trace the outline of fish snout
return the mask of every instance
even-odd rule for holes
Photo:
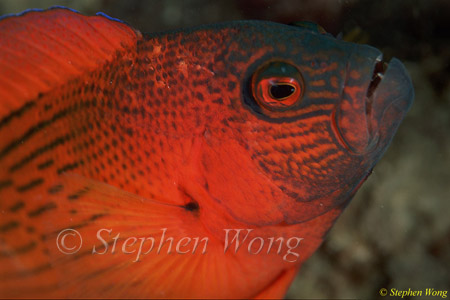
[[[378,150],[383,151],[391,140],[413,101],[414,93],[412,82],[404,66],[398,59],[394,58],[388,63],[382,60],[382,54],[373,48],[366,46],[365,52],[374,52],[370,57],[353,54],[347,66],[347,73],[341,99],[336,109],[334,123],[337,134],[341,142],[352,154],[364,154]]]
[[[411,78],[403,64],[397,58],[392,58],[387,67],[378,84],[373,91],[367,101],[367,106],[369,106],[368,123],[372,131],[377,148],[383,150],[389,144],[396,132],[398,127],[411,107],[414,97],[414,90]]]

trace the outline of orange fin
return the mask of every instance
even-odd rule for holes
[[[66,8],[57,7],[42,11],[32,10],[19,15],[6,16],[0,19],[0,117],[23,106],[27,102],[74,77],[83,73],[93,70],[114,57],[116,53],[134,45],[141,34],[127,25],[102,14],[95,16],[88,17]]]
[[[96,296],[115,297],[119,295],[134,297],[130,293],[132,284],[141,293],[145,288],[140,284],[152,282],[147,279],[152,276],[156,281],[161,276],[160,271],[148,269],[142,261],[146,255],[139,256],[136,251],[139,246],[139,240],[125,250],[134,251],[135,255],[124,254],[121,247],[125,239],[132,236],[137,238],[151,236],[160,239],[163,228],[167,228],[165,236],[175,236],[174,230],[182,227],[189,228],[194,218],[190,218],[183,207],[159,203],[122,190],[112,186],[71,173],[62,175],[52,185],[52,194],[42,197],[46,192],[34,191],[34,197],[27,197],[25,206],[43,201],[36,206],[43,209],[32,208],[27,214],[28,217],[17,218],[16,214],[7,215],[4,221],[8,224],[17,224],[14,228],[4,232],[0,244],[0,295],[8,297],[77,297]],[[119,234],[115,252],[111,243],[106,246],[97,235],[99,231],[103,240],[109,243]],[[152,255],[150,264],[160,264],[165,255]],[[59,234],[65,230],[68,235],[63,242]],[[34,233],[30,234],[28,228],[32,228]],[[135,298],[141,295],[136,291]],[[93,254],[94,248],[99,253]]]
[[[253,255],[245,251],[224,253],[224,245],[205,229],[199,217],[199,212],[187,207],[159,202],[155,199],[147,199],[106,184],[74,174],[63,174],[53,184],[51,194],[34,190],[33,196],[27,199],[26,207],[5,216],[0,245],[0,295],[7,297],[46,297],[57,298],[76,297],[179,298],[184,296],[215,298],[253,297],[256,291],[261,291],[273,286],[261,296],[281,295],[286,286],[285,275],[281,280],[277,279],[278,264],[270,263],[262,269],[255,267],[271,259],[282,260],[278,255]],[[77,233],[70,231],[63,242],[60,233],[67,229],[75,229]],[[34,202],[38,208],[26,211],[27,206]],[[27,212],[22,217],[18,218],[18,212]],[[78,233],[83,243],[78,242]],[[5,225],[16,224],[13,228]]]

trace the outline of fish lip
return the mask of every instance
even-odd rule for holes
[[[372,78],[367,88],[366,99],[366,117],[369,133],[371,138],[366,150],[367,153],[372,153],[378,149],[385,147],[389,144],[399,125],[412,105],[414,98],[414,91],[411,79],[404,65],[395,57],[388,62],[383,61],[382,54],[374,60],[374,64]],[[381,64],[383,65],[381,70]]]
[[[367,55],[365,60],[358,56],[349,61],[347,68],[347,74],[352,70],[362,71],[366,74],[359,79],[352,78],[347,75],[343,89],[341,101],[337,105],[332,116],[335,135],[346,150],[353,155],[367,155],[375,152],[380,153],[391,140],[398,126],[411,106],[414,94],[410,77],[403,64],[398,59],[392,58],[389,62],[383,61],[383,55],[379,52],[368,61]],[[350,90],[356,85],[364,87],[358,97],[350,96],[350,92],[346,90],[348,86]]]

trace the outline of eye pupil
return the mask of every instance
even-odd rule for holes
[[[270,93],[273,98],[278,100],[279,99],[283,99],[288,97],[292,95],[295,91],[295,87],[291,85],[287,84],[273,84],[270,88]]]

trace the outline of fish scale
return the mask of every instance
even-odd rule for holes
[[[371,96],[375,117],[360,114],[360,108],[369,102],[359,91],[368,89],[378,51],[367,46],[354,46],[312,29],[266,22],[242,21],[156,34],[143,34],[118,21],[104,16],[86,17],[62,7],[0,19],[0,30],[9,34],[0,40],[0,94],[3,98],[0,109],[0,261],[0,296],[11,297],[221,297],[227,298],[282,297],[300,266],[317,248],[336,219],[381,156],[412,101],[411,83],[402,66],[395,61]],[[250,229],[249,239],[260,239],[300,237],[299,258],[292,263],[280,254],[288,245],[254,254],[256,246],[247,241],[240,251],[225,251],[225,229]],[[135,238],[128,250],[139,251],[138,238],[154,237],[162,245],[162,252],[150,252],[138,258],[122,253],[95,254],[94,249],[106,251],[115,245],[114,234],[121,244]],[[203,237],[208,241],[206,254],[197,249],[183,254],[166,252],[172,247],[162,243],[167,235],[176,239]],[[270,84],[287,77],[294,83],[289,90],[299,92],[279,99],[266,99],[275,95],[252,85],[264,80],[270,74]],[[84,240],[77,253],[65,255],[56,243],[60,232],[69,228],[77,230]],[[365,152],[362,147],[376,137],[365,134],[371,122],[381,122],[376,146]],[[103,228],[111,231],[108,242],[103,244],[98,235]],[[10,58],[10,45],[20,46],[20,57]],[[399,102],[380,113],[386,99]],[[398,87],[399,94],[390,95],[384,91]],[[15,60],[21,68],[12,68]],[[349,118],[356,122],[349,127]],[[289,77],[285,71],[295,72]]]

